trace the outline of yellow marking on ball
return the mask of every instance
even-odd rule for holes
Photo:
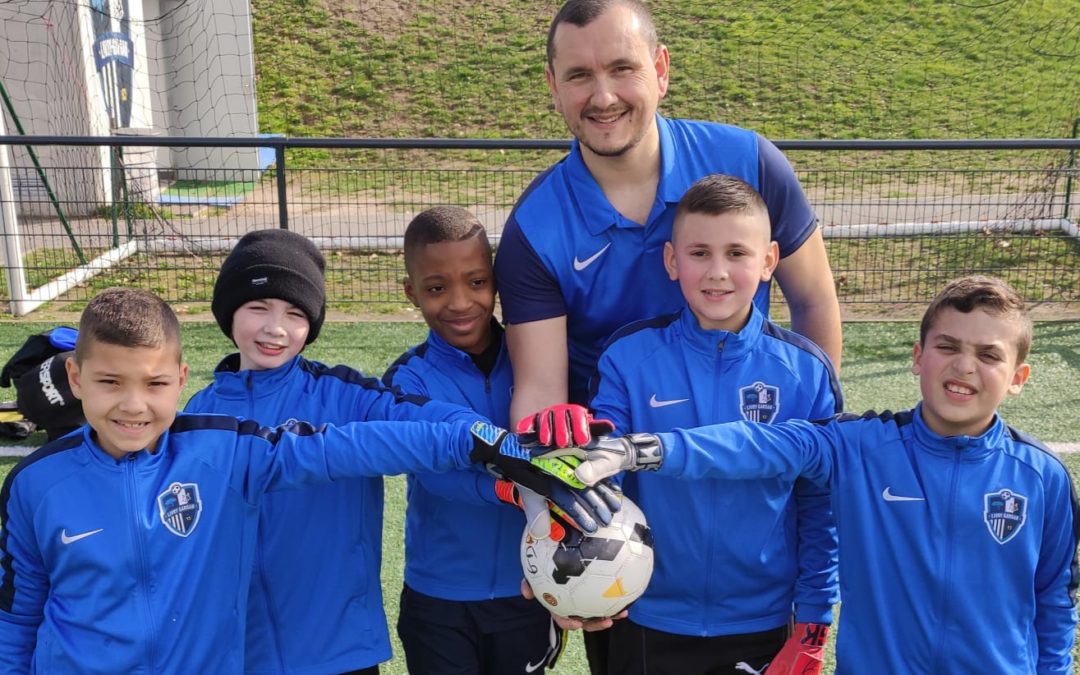
[[[618,578],[602,595],[606,598],[621,597],[627,595],[623,587],[621,578]]]

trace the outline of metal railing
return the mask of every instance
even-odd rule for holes
[[[5,285],[0,294],[18,315],[51,298],[56,308],[78,308],[99,288],[117,284],[142,285],[196,311],[209,302],[218,266],[234,240],[251,229],[286,226],[313,238],[327,253],[328,302],[336,309],[382,311],[402,306],[400,245],[404,226],[418,210],[448,202],[473,209],[496,241],[512,204],[538,172],[563,155],[571,145],[565,140],[114,137],[0,136],[0,150],[12,157],[0,179],[12,188],[0,193],[0,214],[4,214]],[[988,140],[914,140],[777,141],[795,167],[821,220],[841,302],[849,311],[888,314],[899,307],[923,304],[946,278],[975,271],[999,274],[1018,287],[1029,301],[1060,309],[1080,303],[1080,241],[1070,210],[1078,139],[992,139]],[[41,171],[28,160],[27,147],[35,149]]]

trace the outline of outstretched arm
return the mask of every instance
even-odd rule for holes
[[[793,480],[801,475],[820,486],[827,485],[831,477],[837,449],[843,444],[836,423],[818,424],[801,420],[792,420],[779,424],[769,425],[745,422],[726,423],[655,434],[636,433],[625,436],[597,438],[584,447],[533,451],[540,456],[574,455],[585,460],[575,471],[581,482],[589,484],[624,471],[652,470],[670,476],[691,479],[713,478],[734,479],[756,479],[778,477]]]

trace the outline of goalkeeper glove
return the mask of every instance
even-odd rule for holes
[[[822,669],[824,649],[830,629],[829,625],[810,623],[796,623],[792,634],[765,670],[764,675],[819,675]]]
[[[563,541],[566,537],[567,531],[578,526],[560,509],[548,500],[539,495],[508,480],[500,479],[495,481],[495,495],[501,501],[516,507],[524,512],[528,529],[535,539],[550,538],[555,541]]]
[[[572,474],[564,470],[555,472],[544,470],[545,461],[532,462],[529,449],[523,447],[516,437],[505,430],[485,422],[477,421],[469,428],[473,441],[473,449],[469,456],[472,462],[487,462],[504,478],[512,481],[550,500],[561,509],[585,532],[595,532],[598,527],[610,523],[613,513],[621,508],[621,496],[619,492],[604,484],[588,487],[581,485]],[[567,486],[563,478],[573,479],[573,486]]]
[[[559,447],[579,446],[588,443],[593,437],[612,433],[615,427],[610,421],[603,419],[594,419],[587,408],[574,404],[558,404],[543,409],[535,414],[524,417],[517,424],[516,431],[530,441],[534,441],[540,445]]]
[[[544,448],[531,448],[535,463],[539,459],[549,460],[552,458],[570,456],[584,460],[575,469],[575,475],[584,485],[593,485],[604,479],[615,475],[623,471],[658,470],[663,462],[664,448],[657,436],[646,433],[636,433],[618,437],[604,436],[594,438],[584,446],[560,449]]]

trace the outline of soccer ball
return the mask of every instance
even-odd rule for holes
[[[624,497],[621,509],[615,513],[612,522],[591,535],[585,535],[571,528],[562,542],[532,537],[527,526],[521,542],[521,557],[524,574],[536,597],[548,610],[561,616],[587,618],[613,616],[643,594],[652,574],[654,562],[653,538],[643,513],[634,503]]]

